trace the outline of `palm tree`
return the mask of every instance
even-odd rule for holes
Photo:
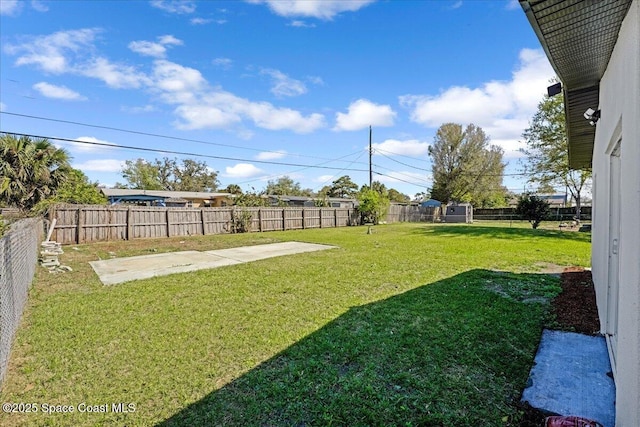
[[[56,147],[45,139],[33,139],[23,136],[18,138],[12,135],[5,134],[0,137],[0,202],[12,206],[25,210],[29,210],[40,201],[54,194],[59,187],[65,182],[72,168],[69,163],[70,157],[67,151]]]

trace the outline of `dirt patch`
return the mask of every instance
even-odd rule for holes
[[[597,309],[595,293],[591,272],[582,268],[573,267],[565,269],[561,276],[561,282],[562,292],[552,302],[552,311],[555,317],[558,329],[592,335],[598,334],[600,330],[600,324]]]

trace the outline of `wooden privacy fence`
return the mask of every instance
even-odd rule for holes
[[[301,229],[341,227],[359,224],[359,215],[355,209],[337,208],[304,208],[300,207],[272,208],[261,207],[249,208],[234,207],[222,208],[176,208],[133,206],[76,205],[58,206],[50,212],[49,220],[57,220],[51,239],[62,244],[75,244],[92,242],[180,236],[222,234],[231,233],[234,216],[246,211],[251,214],[248,231],[256,232]]]
[[[387,213],[385,220],[390,223],[399,222],[435,222],[441,219],[441,207],[423,207],[415,205],[401,205],[391,204]]]

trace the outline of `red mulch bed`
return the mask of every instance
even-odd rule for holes
[[[561,276],[561,282],[562,292],[551,302],[556,324],[556,329],[592,335],[598,334],[600,330],[600,325],[597,310],[594,286],[592,280],[591,271],[576,267],[565,269]],[[523,418],[518,427],[543,427],[546,415],[528,405],[524,405],[520,408],[523,412]]]

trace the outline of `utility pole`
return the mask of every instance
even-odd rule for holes
[[[372,147],[372,128],[370,125],[369,130],[369,188],[371,191],[372,187],[373,176],[372,167],[372,152],[373,154]]]

